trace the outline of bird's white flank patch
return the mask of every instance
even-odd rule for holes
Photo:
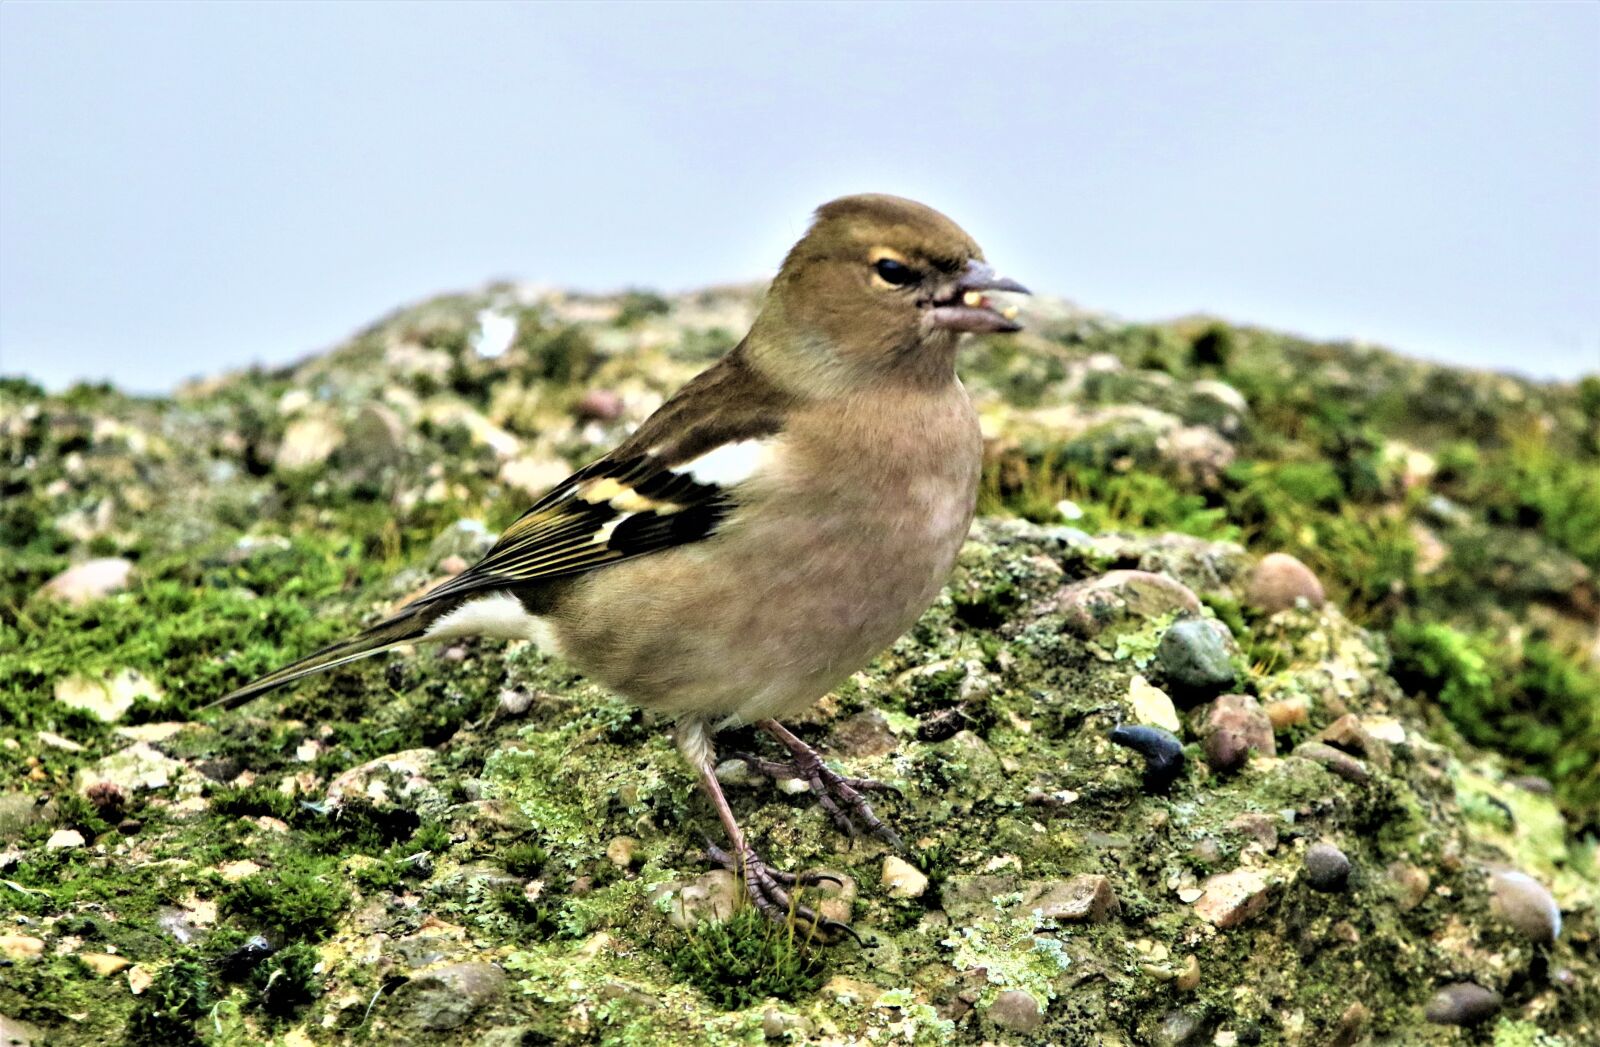
[[[679,722],[674,736],[679,750],[689,764],[697,771],[709,771],[714,765],[715,752],[710,734],[704,721],[696,719],[687,719]]]
[[[677,467],[677,471],[687,473],[698,483],[727,487],[743,481],[758,473],[766,462],[772,444],[769,440],[748,439],[720,446]]]
[[[554,652],[554,636],[548,622],[528,612],[515,597],[504,592],[468,601],[433,624],[421,638],[428,641],[439,641],[470,637],[483,637],[530,640],[543,649]]]

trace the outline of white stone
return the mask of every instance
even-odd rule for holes
[[[898,856],[890,855],[884,859],[881,876],[881,882],[891,897],[907,899],[920,897],[927,889],[929,882],[928,877],[914,866]]]
[[[47,850],[75,849],[84,846],[86,841],[83,835],[75,829],[58,829],[47,840],[45,846]]]
[[[133,567],[132,561],[121,558],[102,558],[85,561],[59,573],[42,587],[41,593],[75,606],[81,606],[128,587]]]
[[[54,689],[55,699],[65,705],[89,712],[104,722],[114,722],[122,717],[141,695],[159,701],[163,696],[162,690],[135,670],[123,668],[102,681],[83,676],[72,676],[57,682]]]
[[[343,442],[344,434],[335,424],[325,418],[313,416],[295,419],[287,428],[274,459],[277,468],[288,471],[310,469],[327,461]]]
[[[177,772],[185,766],[182,762],[168,757],[145,742],[141,741],[102,759],[93,765],[79,770],[77,782],[79,791],[84,791],[101,782],[111,782],[126,790],[162,788],[169,784]]]
[[[1135,675],[1130,682],[1128,698],[1136,720],[1142,724],[1160,727],[1176,735],[1181,732],[1181,725],[1173,702],[1165,692],[1151,684],[1141,675]]]
[[[517,322],[514,317],[491,309],[484,309],[477,315],[478,329],[473,339],[473,348],[477,355],[484,358],[495,358],[503,354],[512,343],[517,331]]]
[[[42,744],[69,752],[80,752],[84,750],[84,746],[72,740],[48,731],[39,731],[36,735]]]

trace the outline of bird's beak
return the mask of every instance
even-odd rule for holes
[[[947,297],[936,300],[927,317],[933,328],[958,332],[1008,333],[1020,330],[1021,326],[1016,320],[1017,311],[1014,306],[999,310],[993,306],[985,292],[993,291],[1028,294],[1028,289],[1016,281],[999,275],[985,263],[973,259],[954,283]]]

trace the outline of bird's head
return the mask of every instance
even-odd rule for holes
[[[783,362],[813,373],[817,379],[883,374],[948,380],[953,373],[954,346],[961,332],[1012,332],[1020,329],[1013,310],[996,308],[988,292],[1029,293],[1021,284],[995,273],[972,238],[949,218],[927,206],[895,196],[868,194],[840,198],[820,207],[808,232],[790,251],[774,281],[755,331],[769,354],[799,355]]]

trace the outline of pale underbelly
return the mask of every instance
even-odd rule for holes
[[[574,585],[554,626],[564,656],[597,682],[646,707],[671,715],[748,720],[796,715],[861,668],[913,624],[939,593],[966,535],[971,510],[918,520],[918,533],[905,534],[898,521],[875,528],[859,520],[817,521],[810,527],[740,528],[723,538],[606,568]]]

